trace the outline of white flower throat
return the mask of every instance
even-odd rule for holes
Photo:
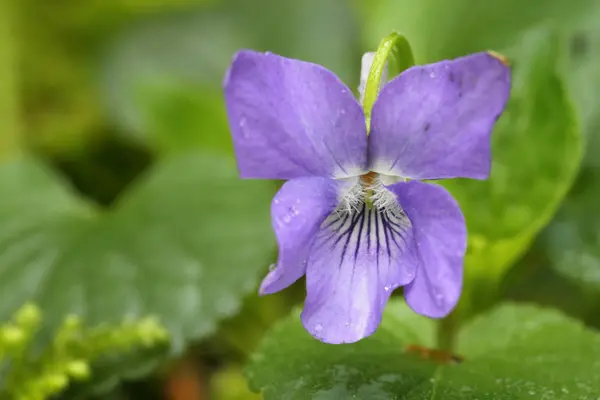
[[[359,212],[363,206],[381,211],[402,212],[401,208],[397,201],[396,196],[386,188],[386,185],[398,180],[393,177],[384,177],[372,171],[357,178],[350,178],[346,180],[345,190],[341,191],[339,200],[339,204],[335,211],[342,211],[350,213],[355,212]]]

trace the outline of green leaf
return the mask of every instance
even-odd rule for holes
[[[212,149],[225,153],[230,152],[232,145],[224,103],[222,91],[195,85],[169,85],[165,87],[149,87],[143,91],[140,102],[143,119],[147,125],[144,130],[155,144],[158,150],[164,153],[184,151],[195,148]]]
[[[400,311],[405,306],[397,302],[389,305],[384,315],[384,323],[375,335],[355,344],[331,345],[320,343],[304,331],[296,314],[277,325],[264,340],[258,351],[253,357],[247,371],[251,387],[262,391],[265,399],[343,399],[347,398],[371,400],[386,399],[472,400],[479,399],[595,399],[600,390],[598,375],[600,368],[600,334],[587,330],[578,322],[553,311],[524,306],[505,305],[467,325],[459,335],[459,352],[466,360],[459,364],[444,364],[424,359],[414,352],[407,352],[407,346],[415,344],[427,345],[432,321]]]
[[[600,196],[600,160],[598,156],[600,149],[600,118],[598,111],[600,104],[600,95],[597,89],[600,84],[600,71],[597,66],[600,61],[600,28],[597,23],[600,13],[600,5],[591,10],[586,18],[581,20],[578,25],[565,33],[570,43],[570,51],[566,68],[569,85],[579,109],[586,138],[586,155],[583,168],[576,185],[568,197],[554,221],[544,232],[537,244],[539,249],[543,249],[547,254],[550,266],[573,283],[584,289],[587,302],[597,304],[600,293],[600,243],[598,233],[600,218],[598,211],[598,200]]]
[[[571,280],[567,279],[552,267],[543,249],[537,244],[504,276],[501,288],[501,297],[506,300],[537,304],[546,307],[557,309],[568,315],[596,328],[600,328],[597,305],[600,304],[600,291],[595,295],[581,290],[581,286]],[[544,232],[539,237],[544,237]]]
[[[598,232],[598,226],[600,226],[600,217],[597,212],[600,195],[600,169],[587,168],[583,172],[575,189],[571,194],[550,226],[543,232],[537,245],[543,248],[547,253],[551,267],[565,277],[581,286],[593,296],[600,294],[600,246]]]
[[[364,4],[366,21],[365,40],[369,47],[375,48],[380,39],[391,31],[396,30],[404,34],[410,41],[416,56],[417,62],[431,62],[446,58],[451,58],[477,51],[504,48],[518,42],[522,34],[534,26],[544,23],[550,23],[554,25],[565,25],[571,23],[587,10],[594,0],[575,0],[567,2],[560,0],[533,0],[526,2],[518,0],[488,0],[484,1],[456,0],[451,2],[443,0],[422,0],[418,1],[406,0],[361,0]]]
[[[206,103],[220,89],[225,73],[234,53],[243,48],[267,51],[320,64],[332,70],[353,87],[358,86],[360,62],[358,47],[359,33],[350,7],[345,0],[315,0],[293,1],[265,0],[231,0],[209,10],[192,9],[159,18],[153,17],[125,32],[110,50],[104,71],[103,86],[106,104],[117,125],[145,140],[149,123],[146,117],[153,112],[144,108],[149,104],[140,100],[139,92],[146,93],[146,88],[163,88],[164,92],[154,91],[153,97],[168,104],[178,101],[177,90],[187,86],[198,89],[197,98],[204,98]],[[208,124],[219,125],[225,110],[220,94],[218,99],[219,113],[198,109],[196,115]],[[210,133],[224,147],[229,147],[228,131],[218,130]]]
[[[596,23],[600,17],[600,3],[588,9],[585,17],[580,19],[572,26],[566,27],[562,32],[569,49],[567,61],[564,67],[566,79],[571,93],[577,106],[582,123],[583,131],[589,144],[586,148],[587,152],[586,164],[599,168],[600,164],[596,155],[600,148],[600,117],[597,111],[600,104],[600,93],[596,89],[600,84],[600,71],[597,67],[600,60],[600,26]]]
[[[561,54],[558,40],[543,29],[525,37],[523,46],[509,52],[509,59],[514,60],[511,98],[492,135],[492,168],[490,178],[486,181],[464,180],[452,180],[443,182],[460,203],[466,218],[469,232],[469,247],[465,264],[469,290],[478,290],[487,297],[491,292],[482,280],[493,281],[495,286],[498,280],[512,264],[529,246],[539,231],[549,222],[572,183],[577,173],[581,155],[580,133],[573,107],[566,91],[557,66]]]
[[[31,300],[41,305],[51,327],[70,312],[82,316],[88,325],[115,322],[129,316],[156,315],[169,329],[174,350],[181,350],[187,340],[200,338],[212,332],[218,319],[234,314],[243,295],[254,288],[260,271],[268,262],[274,243],[269,223],[268,206],[274,189],[269,182],[239,180],[231,160],[209,154],[192,153],[164,159],[126,194],[112,210],[99,210],[68,192],[64,183],[40,165],[30,161],[0,167],[0,259],[0,320],[5,319],[22,304]]]

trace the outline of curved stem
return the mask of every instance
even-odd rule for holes
[[[393,32],[382,40],[374,56],[365,87],[363,106],[368,132],[370,131],[371,110],[378,96],[381,84],[381,81],[386,64],[390,59],[390,78],[398,74],[414,65],[414,59],[410,45],[405,37],[397,33]]]

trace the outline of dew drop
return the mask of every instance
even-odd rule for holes
[[[249,130],[245,129],[246,123],[247,122],[246,117],[241,117],[239,123],[239,127],[243,137],[248,140],[251,136],[251,130]]]
[[[384,289],[387,293],[388,292],[390,291],[390,286],[385,286]]]
[[[314,331],[317,332],[317,333],[322,331],[323,330],[323,326],[320,324],[316,324],[314,327]]]
[[[432,78],[435,78],[436,76],[435,72],[432,72],[428,75]]]
[[[271,272],[275,270],[276,268],[276,264],[270,264],[269,267],[269,271],[271,271]]]
[[[283,222],[286,223],[290,223],[292,218],[289,214],[286,214],[283,218]]]

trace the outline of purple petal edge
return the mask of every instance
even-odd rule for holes
[[[368,167],[375,172],[420,180],[440,179],[461,177],[479,179],[485,179],[489,176],[491,163],[490,138],[494,125],[504,109],[510,93],[510,69],[499,57],[487,52],[483,52],[452,60],[410,68],[385,85],[373,107],[369,143]]]
[[[361,175],[366,169],[366,129],[363,111],[350,89],[346,86],[330,71],[319,65],[283,57],[274,54],[243,50],[236,54],[225,76],[224,88],[227,113],[240,175],[244,178],[289,179],[310,176],[338,178]]]
[[[388,188],[395,193],[401,205],[413,224],[415,231],[415,237],[422,266],[417,271],[415,279],[405,287],[404,293],[407,304],[416,312],[427,317],[442,318],[450,313],[459,300],[462,288],[464,258],[467,246],[467,230],[463,215],[457,202],[446,189],[439,185],[412,181],[392,185]]]

